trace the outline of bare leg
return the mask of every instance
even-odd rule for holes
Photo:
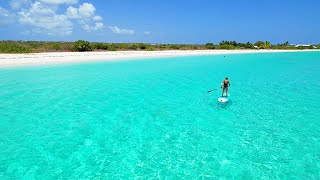
[[[225,88],[222,88],[222,98],[224,93]]]
[[[226,88],[226,95],[228,98],[228,88]]]

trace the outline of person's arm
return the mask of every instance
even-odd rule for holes
[[[230,86],[230,82],[228,82],[229,87]]]

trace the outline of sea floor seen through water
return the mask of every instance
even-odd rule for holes
[[[218,179],[320,179],[320,52],[294,52],[283,53],[200,56],[150,59],[116,62],[94,63],[0,69],[0,179],[6,179],[146,179]],[[221,96],[221,89],[208,93],[208,90],[219,88],[222,81],[228,75],[231,84],[229,91],[231,95],[227,104],[221,104],[216,99]]]

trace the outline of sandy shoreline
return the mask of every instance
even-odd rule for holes
[[[212,55],[225,54],[236,54],[259,53],[263,53],[286,52],[297,52],[316,51],[320,52],[319,50],[171,50],[167,51],[121,51],[99,52],[65,52],[43,53],[19,54],[0,54],[0,67],[7,67],[30,66],[45,65],[65,63],[81,63],[86,62],[109,61],[125,60],[134,59],[150,58],[163,57],[186,56]]]

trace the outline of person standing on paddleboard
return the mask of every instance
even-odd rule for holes
[[[227,76],[224,81],[223,79],[223,82],[221,84],[222,92],[222,96],[223,96],[225,89],[226,91],[226,97],[228,97],[228,88],[230,85],[230,83]]]

